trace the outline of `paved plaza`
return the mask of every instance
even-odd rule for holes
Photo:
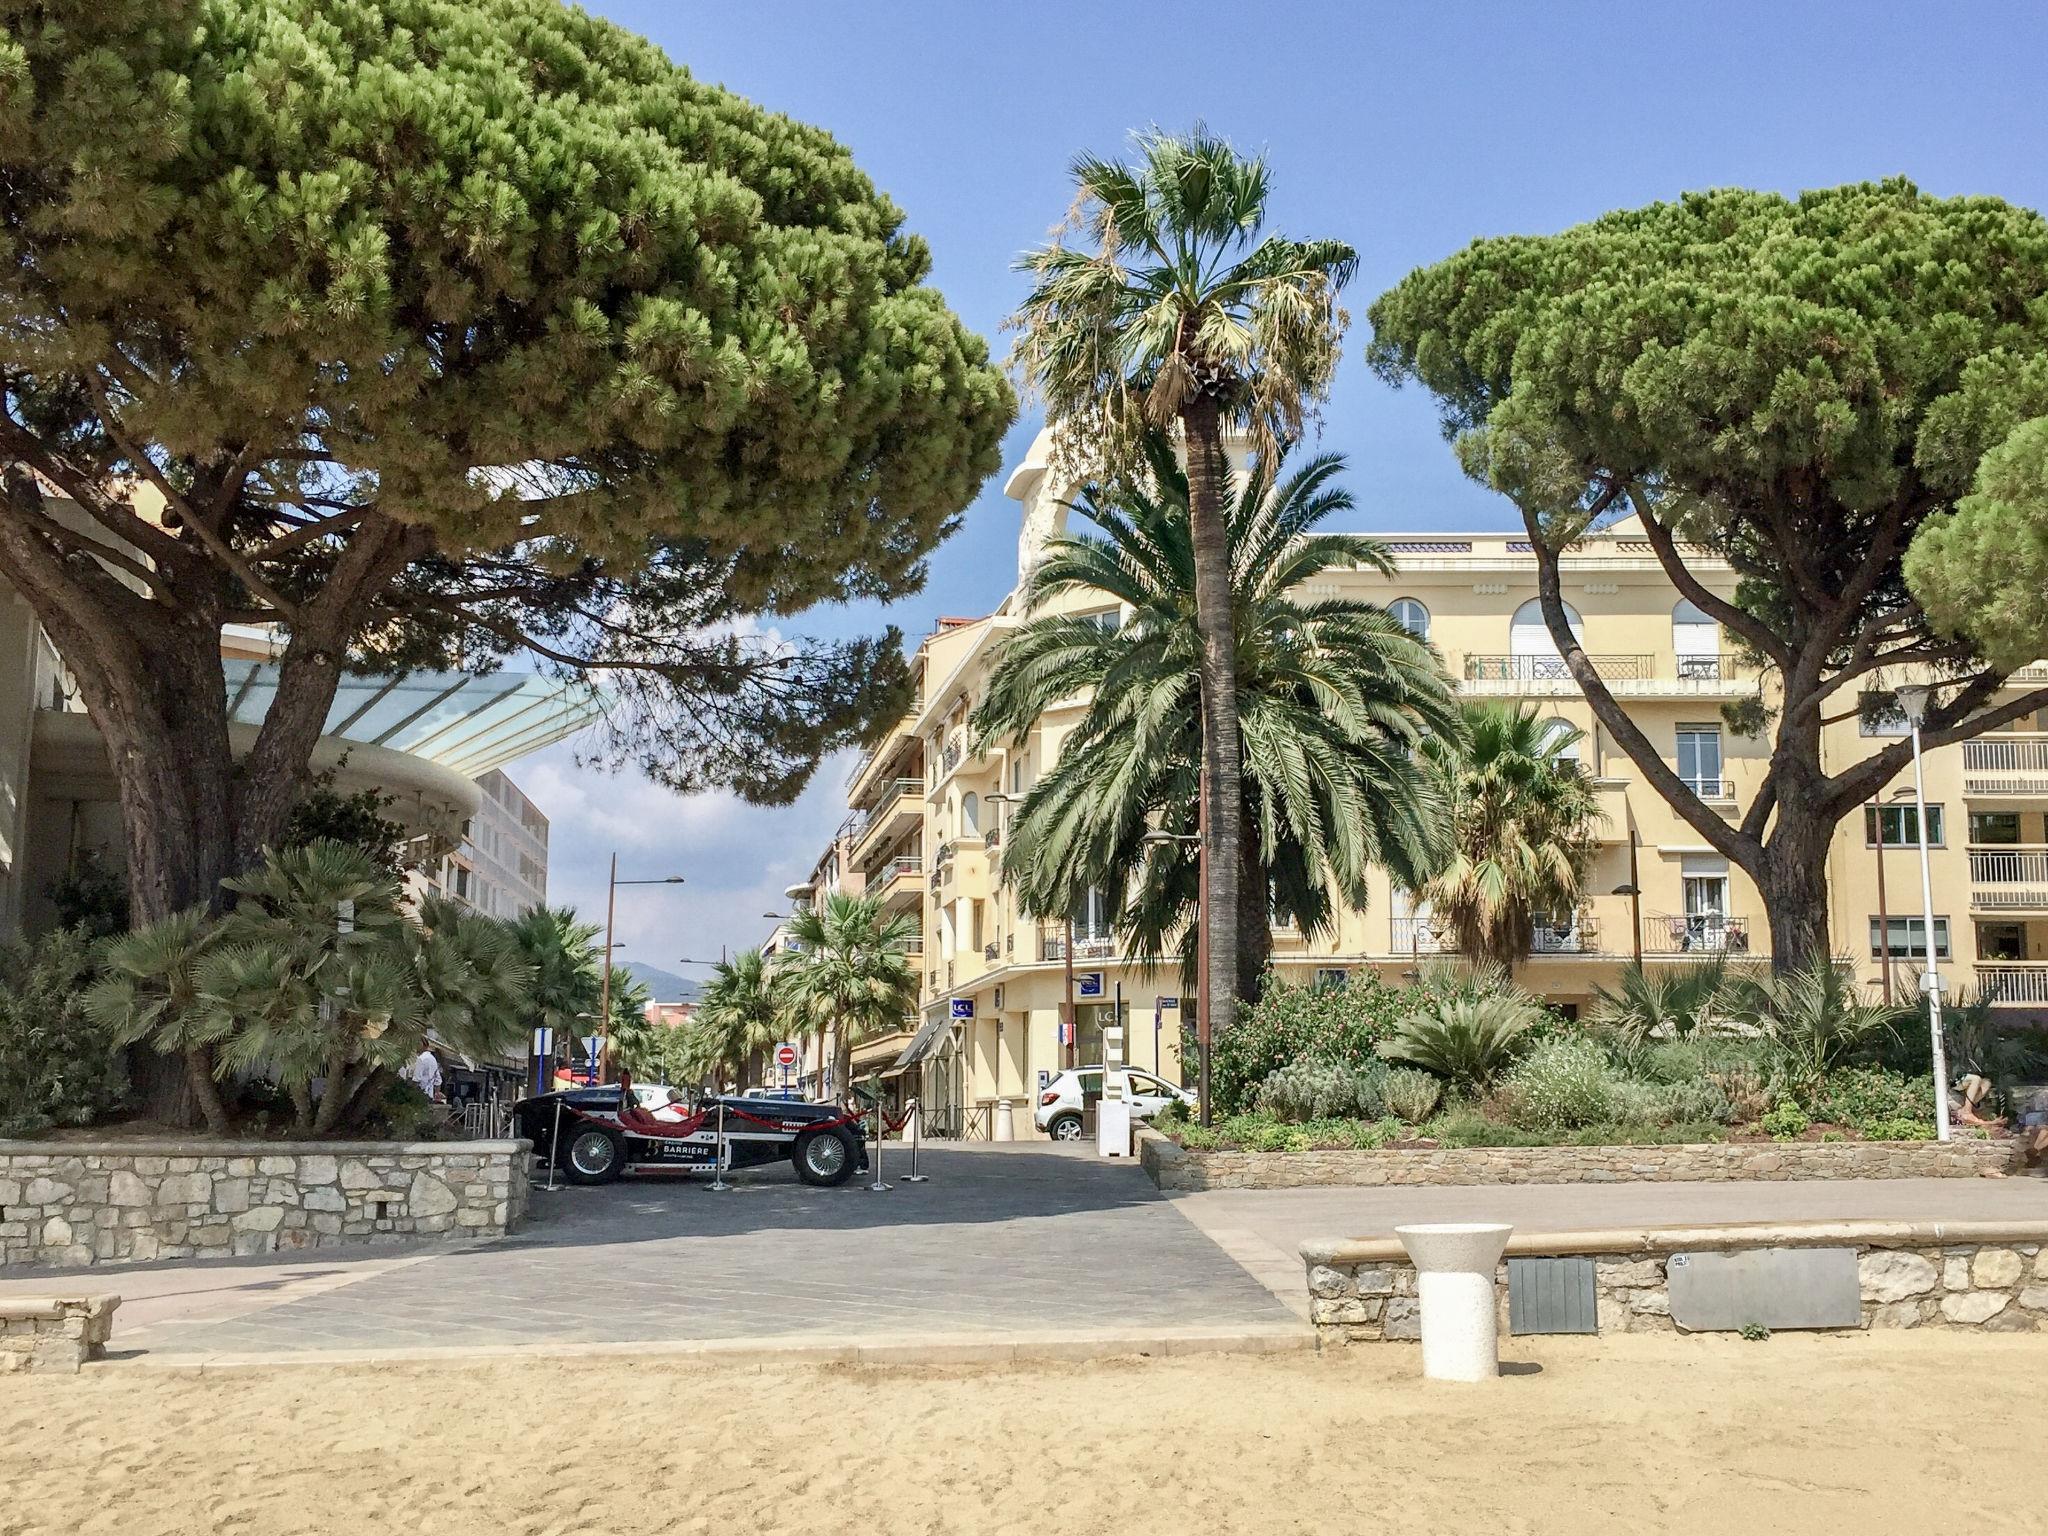
[[[159,1359],[270,1357],[328,1351],[375,1352],[755,1341],[782,1345],[1065,1335],[1270,1337],[1300,1329],[1306,1301],[1298,1250],[1305,1239],[1383,1235],[1409,1220],[1500,1219],[1526,1230],[1832,1219],[2048,1219],[2048,1178],[1215,1191],[1163,1197],[1133,1163],[1100,1163],[1086,1149],[1033,1144],[931,1147],[923,1155],[929,1183],[906,1184],[902,1149],[888,1148],[889,1192],[871,1192],[866,1176],[840,1189],[811,1189],[784,1166],[738,1174],[723,1193],[697,1178],[536,1192],[530,1227],[512,1239],[407,1253],[386,1249],[327,1250],[300,1258],[0,1274],[0,1295],[83,1290],[121,1293],[116,1349]]]

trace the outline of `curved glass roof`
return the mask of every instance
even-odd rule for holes
[[[404,752],[471,778],[573,734],[597,716],[602,702],[592,688],[526,673],[503,672],[482,676],[454,672],[419,671],[397,676],[344,676],[324,725],[322,734]],[[225,665],[231,722],[260,724],[276,694],[279,668],[276,663],[228,658]]]

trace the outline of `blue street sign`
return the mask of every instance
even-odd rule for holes
[[[1104,973],[1099,971],[1079,973],[1076,976],[1076,993],[1079,998],[1101,998],[1104,994]]]

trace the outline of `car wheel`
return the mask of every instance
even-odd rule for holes
[[[609,1131],[597,1128],[586,1128],[571,1134],[563,1154],[564,1173],[571,1182],[588,1185],[608,1183],[618,1178],[623,1170],[623,1151],[619,1138]]]
[[[807,1184],[823,1187],[835,1187],[848,1181],[855,1172],[855,1157],[846,1137],[837,1131],[813,1131],[800,1136],[792,1148],[791,1158],[800,1179]]]
[[[1074,1114],[1064,1114],[1051,1119],[1047,1129],[1051,1139],[1058,1141],[1078,1141],[1082,1139],[1083,1129],[1081,1116]]]

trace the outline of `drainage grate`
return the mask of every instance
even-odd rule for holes
[[[1510,1308],[1510,1333],[1517,1335],[1597,1333],[1594,1260],[1583,1257],[1558,1258],[1511,1258],[1507,1261]]]

